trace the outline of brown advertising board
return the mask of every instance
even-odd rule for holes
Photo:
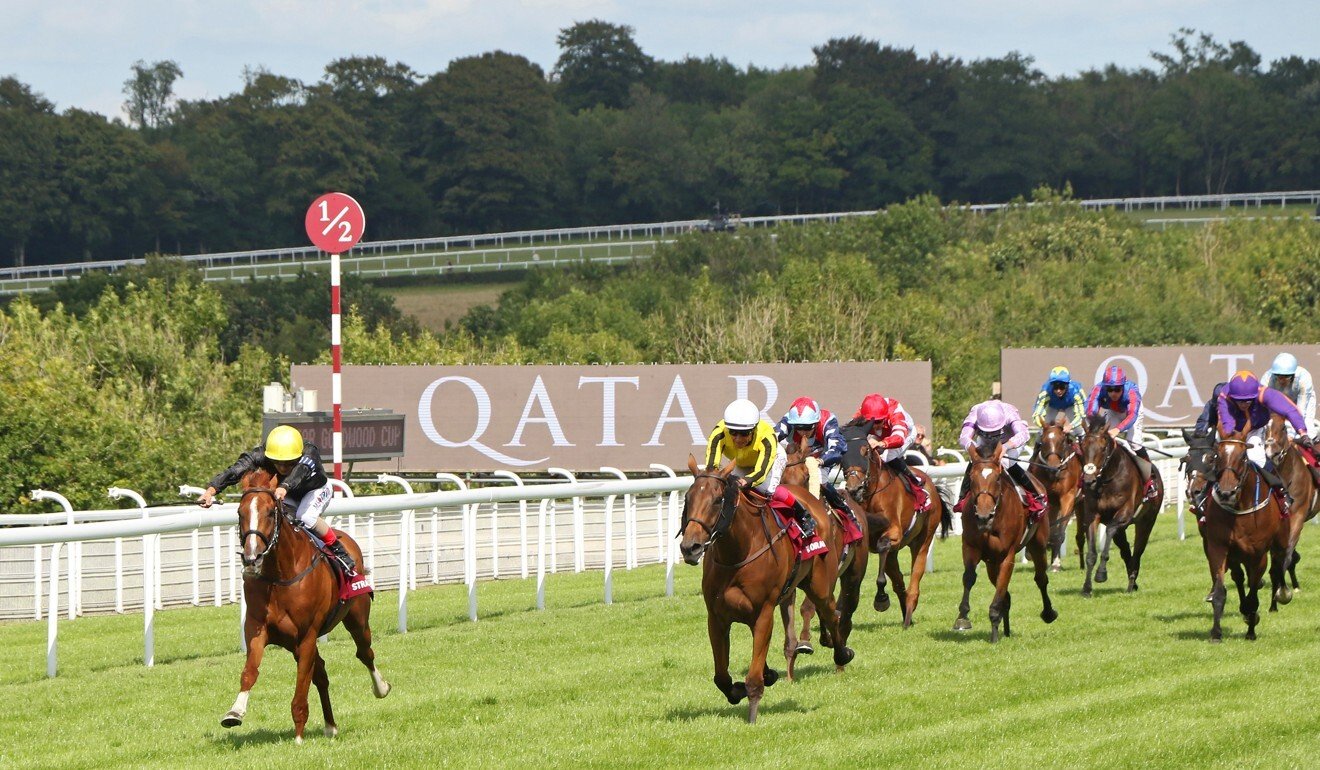
[[[700,455],[706,438],[730,400],[748,397],[773,421],[779,420],[797,396],[808,395],[846,422],[867,393],[880,392],[900,400],[918,422],[929,424],[931,405],[929,361],[910,362],[865,362],[603,366],[343,366],[343,408],[388,409],[405,416],[404,455],[397,461],[361,462],[356,467],[362,470],[396,469],[422,471],[543,470],[550,466],[593,471],[603,466],[645,471],[652,462],[680,469],[690,452]],[[291,385],[330,393],[330,366],[294,365],[291,374]]]
[[[1058,348],[1004,349],[1000,352],[1003,399],[1029,415],[1036,398],[1052,367],[1059,365],[1068,367],[1073,378],[1083,384],[1087,395],[1109,365],[1123,366],[1129,380],[1136,381],[1141,392],[1145,429],[1193,425],[1216,384],[1228,380],[1237,370],[1248,369],[1260,377],[1269,369],[1275,356],[1282,351],[1296,355],[1301,365],[1313,373],[1320,372],[1320,345],[1228,345],[1206,346],[1178,346],[1115,348]]]

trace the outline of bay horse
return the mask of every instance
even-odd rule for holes
[[[1292,589],[1300,588],[1296,575],[1296,566],[1302,558],[1296,549],[1305,524],[1314,518],[1320,510],[1320,490],[1315,473],[1303,455],[1304,450],[1290,438],[1285,418],[1280,415],[1273,415],[1266,431],[1264,444],[1267,454],[1279,475],[1287,486],[1293,502],[1289,523],[1289,555],[1287,567]],[[1270,611],[1277,611],[1277,601],[1272,601]]]
[[[867,516],[845,495],[843,500],[851,509],[863,534],[861,547],[851,547],[839,569],[839,591],[837,603],[840,630],[846,640],[851,633],[853,616],[859,604],[861,586],[868,565],[869,551],[866,546]],[[797,443],[787,442],[787,461],[781,483],[806,489],[829,509],[814,483],[827,484],[829,479],[813,478],[811,461],[817,459],[808,449],[805,437]],[[793,670],[793,660],[797,654],[812,654],[814,650],[811,645],[811,623],[816,614],[815,604],[808,598],[803,599],[800,609],[802,627],[799,635],[794,635],[791,616],[797,592],[793,591],[785,600],[789,617],[785,620],[787,631],[785,643],[785,654],[789,661],[788,670],[791,681]],[[822,623],[819,643],[824,647],[832,648],[835,644]]]
[[[1043,426],[1030,462],[1033,475],[1042,482],[1046,489],[1050,528],[1051,572],[1060,572],[1067,528],[1075,516],[1079,493],[1082,468],[1079,452],[1067,429],[1068,424],[1066,418],[1060,417],[1053,423]],[[1076,542],[1080,568],[1085,568],[1085,536],[1079,526],[1076,535]]]
[[[1284,582],[1284,571],[1289,547],[1290,527],[1284,520],[1278,501],[1258,470],[1247,458],[1247,437],[1251,428],[1249,419],[1240,431],[1221,436],[1216,449],[1216,479],[1205,504],[1203,532],[1205,551],[1213,585],[1212,591],[1213,623],[1209,638],[1213,643],[1222,641],[1221,620],[1226,599],[1224,576],[1225,570],[1232,569],[1240,600],[1239,607],[1248,627],[1245,639],[1254,640],[1260,618],[1258,592],[1268,565],[1274,599],[1283,605],[1291,601],[1291,592]]]
[[[855,657],[838,625],[833,588],[838,572],[838,557],[842,549],[843,533],[821,504],[800,488],[789,488],[815,518],[818,532],[830,548],[828,552],[801,562],[796,559],[793,546],[764,499],[753,499],[737,485],[732,462],[717,470],[698,471],[695,459],[690,456],[688,466],[694,480],[686,495],[680,531],[680,550],[686,563],[693,565],[704,559],[702,589],[707,609],[707,626],[714,662],[714,683],[733,706],[745,698],[749,700],[748,722],[754,724],[765,688],[776,683],[779,674],[765,664],[774,625],[774,612],[788,592],[800,585],[820,610],[820,619],[836,642],[832,656],[838,672]],[[752,653],[745,682],[734,682],[729,674],[730,626],[735,622],[750,626],[753,638]]]
[[[1079,516],[1079,528],[1086,531],[1085,578],[1081,596],[1092,597],[1092,578],[1093,568],[1096,583],[1106,582],[1108,554],[1111,541],[1117,544],[1128,574],[1127,592],[1137,591],[1141,559],[1163,501],[1164,491],[1160,474],[1152,467],[1152,473],[1158,492],[1156,497],[1144,503],[1141,475],[1136,459],[1109,433],[1103,414],[1089,417],[1081,445],[1083,479],[1082,492],[1083,503]],[[1135,522],[1135,540],[1130,547],[1127,539],[1126,528]],[[1099,540],[1098,525],[1104,525],[1103,543]]]
[[[896,595],[904,610],[902,628],[910,628],[919,597],[921,580],[926,569],[928,554],[937,531],[942,525],[946,534],[952,522],[950,508],[931,479],[919,471],[914,472],[930,499],[929,509],[919,513],[904,481],[880,459],[880,453],[866,440],[873,427],[872,421],[853,420],[841,430],[848,445],[841,465],[844,469],[845,489],[852,498],[862,506],[867,518],[869,548],[880,557],[876,596],[872,605],[877,612],[889,610],[890,599],[886,591],[886,577],[893,581]],[[911,556],[910,583],[905,586],[901,568],[897,562],[897,551],[907,547]]]
[[[227,728],[242,724],[266,646],[273,643],[292,652],[297,664],[297,678],[291,707],[296,742],[301,743],[308,716],[308,694],[311,683],[317,686],[328,738],[338,734],[332,711],[326,667],[317,647],[317,640],[341,621],[356,644],[356,655],[370,673],[376,698],[385,698],[392,688],[375,666],[369,622],[372,597],[365,593],[341,603],[336,577],[326,555],[318,550],[282,510],[274,495],[279,477],[259,468],[241,478],[242,494],[238,507],[246,616],[243,630],[247,653],[236,702],[220,723]],[[362,564],[361,548],[346,533],[335,531],[357,564]]]
[[[1200,511],[1192,501],[1206,493],[1215,476],[1216,443],[1213,437],[1209,435],[1197,436],[1192,429],[1182,428],[1182,436],[1187,446],[1187,453],[1178,461],[1183,472],[1186,485],[1185,496],[1193,513],[1199,517]]]
[[[1003,468],[1004,445],[997,442],[993,448],[970,447],[967,483],[969,500],[962,514],[963,594],[953,629],[958,632],[972,629],[968,615],[970,608],[970,592],[976,581],[978,565],[983,562],[996,591],[989,607],[991,630],[989,641],[993,644],[999,640],[1002,620],[1004,637],[1011,636],[1009,584],[1014,570],[1016,554],[1025,547],[1035,569],[1035,581],[1041,594],[1043,607],[1040,617],[1048,625],[1059,617],[1048,595],[1048,564],[1047,551],[1050,545],[1050,518],[1043,514],[1033,523],[1016,487]]]

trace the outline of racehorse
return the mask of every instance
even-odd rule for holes
[[[1032,474],[1042,481],[1046,489],[1050,522],[1051,572],[1060,572],[1067,529],[1075,514],[1081,476],[1081,460],[1068,432],[1066,419],[1060,416],[1056,421],[1043,427],[1031,460]],[[1079,526],[1076,535],[1077,548],[1080,567],[1085,568],[1085,536]]]
[[[1215,475],[1216,441],[1209,435],[1198,436],[1190,429],[1184,428],[1181,433],[1187,446],[1187,453],[1178,463],[1183,470],[1186,483],[1185,496],[1191,502],[1199,498],[1213,481]],[[1199,511],[1193,503],[1192,511],[1199,516]]]
[[[1079,518],[1079,528],[1085,528],[1087,545],[1085,568],[1086,574],[1081,596],[1089,598],[1092,594],[1092,570],[1097,583],[1106,582],[1108,554],[1111,541],[1118,546],[1128,574],[1128,592],[1137,591],[1140,563],[1163,500],[1164,491],[1161,476],[1152,470],[1158,492],[1155,498],[1144,502],[1141,474],[1135,459],[1108,431],[1104,416],[1097,414],[1089,418],[1081,445],[1083,480],[1083,503]],[[1135,542],[1129,547],[1125,529],[1136,522]],[[1103,543],[1098,545],[1098,527],[1102,523],[1105,528]],[[1096,570],[1097,548],[1099,552],[1099,566]]]
[[[861,585],[867,568],[869,557],[869,550],[864,546],[850,548],[839,570],[840,589],[837,601],[840,631],[847,639],[852,629],[852,618],[859,603]],[[816,459],[807,448],[806,440],[802,438],[798,444],[788,442],[787,462],[782,478],[782,483],[807,489],[824,504],[824,499],[813,485],[811,461]],[[814,650],[811,645],[811,622],[816,614],[815,606],[809,598],[803,600],[800,610],[802,625],[800,635],[786,634],[785,654],[790,660],[789,666],[790,680],[793,672],[792,660],[798,654],[812,654]],[[859,509],[845,496],[845,503],[849,505],[863,533],[862,545],[866,543],[867,523],[865,512]],[[793,591],[785,600],[789,614],[786,626],[792,631],[791,615],[797,592]],[[835,644],[822,623],[820,643],[823,647],[831,648]],[[827,480],[816,478],[820,484],[831,483]],[[789,646],[793,648],[790,656]]]
[[[1031,521],[1024,503],[1002,465],[1004,450],[1003,443],[996,443],[993,448],[970,447],[968,474],[968,502],[962,514],[963,585],[964,590],[958,616],[953,627],[955,631],[966,631],[972,628],[968,615],[970,592],[976,581],[978,564],[985,562],[988,579],[995,585],[995,593],[989,607],[990,643],[998,642],[1001,619],[1005,638],[1011,635],[1010,617],[1011,597],[1008,589],[1015,563],[1015,555],[1025,547],[1035,567],[1035,581],[1041,593],[1043,605],[1041,616],[1045,623],[1052,623],[1058,616],[1048,595],[1048,557],[1051,523],[1048,516],[1041,515],[1037,521]]]
[[[291,707],[297,743],[301,743],[308,716],[309,684],[316,684],[322,708],[327,738],[338,733],[332,712],[326,667],[317,647],[317,640],[341,621],[356,643],[357,657],[369,670],[376,698],[385,698],[392,688],[375,667],[369,622],[371,596],[367,593],[342,602],[330,557],[315,547],[282,510],[274,495],[278,477],[259,469],[244,475],[238,511],[246,609],[244,632],[247,654],[236,702],[220,723],[227,728],[240,725],[246,713],[250,692],[256,681],[266,645],[272,643],[291,651],[297,663],[297,678]],[[357,564],[362,564],[361,549],[346,533],[335,531]]]
[[[1204,508],[1203,539],[1213,585],[1212,600],[1214,619],[1210,635],[1211,642],[1222,642],[1221,622],[1226,596],[1223,573],[1231,567],[1239,596],[1240,610],[1248,626],[1246,638],[1253,641],[1256,637],[1255,628],[1260,619],[1258,594],[1268,562],[1273,596],[1278,603],[1287,604],[1291,599],[1291,591],[1284,582],[1284,570],[1289,549],[1290,527],[1284,522],[1278,500],[1253,464],[1247,461],[1247,437],[1251,428],[1249,419],[1239,432],[1221,436],[1216,453],[1216,480]]]
[[[848,445],[842,462],[846,492],[863,507],[867,517],[869,546],[880,558],[874,609],[882,613],[890,608],[890,599],[886,591],[886,576],[893,581],[896,595],[904,610],[902,628],[911,627],[930,548],[937,530],[942,524],[946,533],[951,525],[950,507],[941,497],[938,489],[929,477],[916,471],[930,500],[930,507],[918,514],[905,482],[880,459],[880,453],[869,444],[867,437],[872,429],[872,421],[853,420],[841,430]],[[906,546],[911,556],[910,584],[905,586],[901,569],[897,562],[897,552]]]
[[[1279,415],[1273,415],[1266,432],[1264,441],[1267,454],[1287,486],[1293,501],[1293,505],[1289,519],[1290,525],[1288,571],[1292,588],[1299,588],[1296,573],[1296,566],[1302,558],[1296,549],[1305,524],[1316,516],[1320,505],[1320,489],[1313,471],[1303,455],[1303,449],[1290,439],[1285,419]],[[1278,603],[1273,600],[1269,611],[1276,611]]]
[[[838,672],[855,657],[839,627],[833,590],[838,571],[838,557],[842,549],[842,528],[836,525],[820,503],[800,488],[790,488],[816,519],[817,531],[830,547],[828,552],[801,562],[794,558],[794,548],[764,499],[755,500],[735,482],[733,462],[717,470],[698,471],[695,459],[690,456],[688,466],[694,480],[686,495],[681,528],[681,553],[688,564],[696,565],[704,556],[702,589],[708,613],[707,626],[715,667],[714,683],[734,706],[744,698],[749,700],[748,723],[754,723],[765,687],[774,685],[779,675],[765,664],[774,625],[774,611],[787,593],[801,586],[820,610],[820,619],[836,642],[832,655]],[[753,649],[745,682],[733,682],[729,674],[729,635],[732,622],[743,623],[752,629]]]

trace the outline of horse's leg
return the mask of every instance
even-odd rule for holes
[[[817,613],[814,603],[804,595],[802,601],[800,612],[802,625],[801,630],[797,635],[797,643],[796,647],[799,654],[814,654],[814,649],[811,643],[811,624]],[[825,625],[821,624],[821,642],[823,646],[830,646],[826,633]]]
[[[1077,518],[1077,526],[1075,532],[1075,543],[1077,554],[1079,561],[1079,570],[1086,570],[1087,566],[1087,543],[1088,527],[1083,525],[1083,519],[1079,516]]]
[[[1057,519],[1050,522],[1049,556],[1051,561],[1049,566],[1049,570],[1056,573],[1062,571],[1062,561],[1064,545],[1066,541],[1067,528],[1070,520],[1070,515],[1066,516],[1061,515]],[[1060,508],[1064,506],[1061,501]]]
[[[356,646],[356,657],[368,670],[372,679],[374,696],[378,698],[385,698],[391,690],[391,685],[382,677],[375,664],[371,630],[369,625],[370,601],[369,597],[361,596],[350,600],[350,607],[342,622],[345,628],[353,639]]]
[[[1277,543],[1270,550],[1270,561],[1269,570],[1271,581],[1271,604],[1270,611],[1277,611],[1277,604],[1289,604],[1292,599],[1292,592],[1286,581],[1286,565],[1289,561],[1290,549],[1286,544]]]
[[[977,570],[980,559],[980,554],[973,546],[969,545],[964,536],[963,551],[964,572],[963,577],[963,595],[959,607],[959,614],[955,621],[953,631],[966,631],[972,628],[968,615],[970,610],[970,592],[977,579]]]
[[[333,738],[337,736],[337,727],[333,715],[329,689],[329,681],[324,661],[318,650],[312,674],[312,680],[317,689],[323,713],[325,726],[324,733],[326,737]]]
[[[1226,591],[1223,580],[1227,559],[1227,546],[1217,543],[1210,543],[1209,533],[1205,533],[1207,536],[1204,543],[1209,568],[1212,580],[1212,586],[1210,596],[1213,612],[1213,623],[1210,635],[1210,642],[1217,643],[1222,642],[1222,634],[1221,623],[1226,597]]]
[[[891,558],[893,547],[887,546],[877,551],[879,562],[876,584],[876,594],[872,607],[878,612],[886,612],[890,607],[891,601],[886,589],[887,572],[886,568]]]
[[[831,640],[834,645],[846,646],[851,634],[853,616],[860,603],[860,591],[867,564],[868,553],[863,549],[857,549],[848,568],[839,580],[840,592],[837,602],[839,622],[839,636],[837,640]],[[827,631],[822,623],[822,635]]]
[[[732,706],[738,704],[747,694],[744,682],[733,683],[729,671],[730,621],[718,616],[714,612],[708,611],[708,634],[711,646],[714,664],[714,683]]]
[[[1048,594],[1048,574],[1049,570],[1048,557],[1048,546],[1054,539],[1053,531],[1046,533],[1039,531],[1027,544],[1025,548],[1035,567],[1035,580],[1042,597],[1043,608],[1040,616],[1045,623],[1052,623],[1059,615],[1053,607]]]
[[[766,664],[773,628],[773,605],[767,603],[762,609],[753,626],[753,648],[745,683],[745,691],[749,702],[748,723],[755,723],[760,703],[766,684]]]
[[[906,621],[907,589],[902,572],[898,554],[893,554],[886,564],[886,571],[894,589],[894,593],[898,600],[900,607],[904,608],[905,616],[904,620]]]
[[[1118,547],[1120,555],[1125,566],[1126,573],[1129,577],[1129,584],[1126,591],[1131,592],[1136,590],[1134,586],[1135,581],[1132,579],[1133,563],[1133,553],[1127,538],[1126,528],[1121,528],[1114,531],[1113,541]]]
[[[905,612],[903,628],[909,628],[913,623],[913,617],[919,600],[920,584],[928,563],[927,558],[935,536],[937,527],[937,523],[933,518],[928,520],[927,526],[929,530],[919,548],[910,549],[912,559],[910,579],[906,588]]]
[[[1300,590],[1296,574],[1296,567],[1301,559],[1301,554],[1294,548],[1288,563],[1287,571],[1290,577],[1291,585],[1294,591]]]
[[[265,622],[249,614],[245,626],[245,635],[247,642],[247,656],[240,680],[240,691],[232,707],[221,720],[221,726],[228,728],[241,725],[247,709],[250,693],[258,678],[260,665],[264,655],[264,650],[268,640]]]
[[[794,602],[798,593],[798,589],[791,589],[788,595],[779,604],[781,619],[785,632],[784,637],[784,655],[786,663],[786,674],[790,682],[794,681],[795,659],[800,650],[797,641],[797,636],[794,626]]]
[[[1267,568],[1268,552],[1263,552],[1251,563],[1246,565],[1248,582],[1248,591],[1243,613],[1248,628],[1245,639],[1254,641],[1256,637],[1255,629],[1260,620],[1259,611],[1260,602],[1258,594]]]
[[[1008,607],[1008,584],[1014,568],[1014,554],[1010,552],[990,559],[988,572],[995,586],[995,593],[989,607],[989,618],[991,625],[990,643],[998,642],[1000,635],[1000,625],[1006,616]]]
[[[833,658],[837,671],[842,671],[845,665],[854,658],[854,651],[841,642],[842,636],[839,626],[839,614],[833,594],[833,588],[837,575],[836,571],[823,569],[819,563],[803,587],[817,607],[819,622],[824,626],[828,626],[830,634],[836,641],[833,651]]]
[[[1102,524],[1098,525],[1103,527],[1103,534],[1099,534],[1099,557],[1094,579],[1096,583],[1102,583],[1107,582],[1107,564],[1109,557],[1109,553],[1114,534],[1112,526]]]
[[[1231,577],[1235,584],[1239,600],[1239,610],[1240,614],[1245,614],[1246,592],[1246,580],[1244,570],[1240,563],[1235,563],[1230,565],[1229,570]]]
[[[1149,542],[1150,536],[1156,523],[1159,509],[1155,507],[1154,511],[1138,518],[1135,524],[1135,535],[1133,545],[1133,564],[1129,571],[1130,591],[1135,591],[1139,588],[1137,582],[1140,572],[1142,556]]]
[[[1085,572],[1085,577],[1082,589],[1082,596],[1089,599],[1092,595],[1092,576],[1097,560],[1098,516],[1091,518],[1086,527],[1085,562],[1084,566]],[[1079,536],[1081,527],[1079,523]]]
[[[301,642],[295,651],[297,670],[294,696],[291,703],[291,712],[295,727],[295,742],[301,744],[303,740],[303,735],[309,712],[308,697],[313,671],[319,656],[316,645],[317,637],[311,632],[305,641]]]

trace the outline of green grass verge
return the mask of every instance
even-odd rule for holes
[[[292,660],[282,649],[268,652],[245,725],[226,731],[217,722],[234,698],[241,666],[235,607],[174,610],[158,614],[156,667],[141,667],[141,617],[90,617],[61,623],[60,676],[44,678],[45,622],[0,625],[0,640],[10,652],[0,664],[0,765],[17,767],[186,766],[216,767],[494,765],[618,766],[778,766],[791,762],[909,767],[1048,766],[1095,767],[1309,766],[1320,743],[1320,677],[1313,664],[1320,599],[1320,573],[1302,564],[1303,592],[1278,614],[1265,615],[1257,642],[1245,642],[1237,613],[1226,618],[1229,636],[1222,645],[1209,645],[1208,576],[1198,539],[1176,540],[1172,516],[1163,516],[1147,556],[1139,593],[1126,596],[1117,574],[1089,600],[1081,599],[1076,562],[1050,581],[1061,618],[1049,627],[1038,620],[1039,597],[1026,570],[1015,575],[1014,636],[994,646],[987,643],[988,586],[983,575],[973,593],[973,631],[961,636],[950,631],[960,593],[957,540],[937,545],[937,571],[926,579],[915,628],[903,633],[896,610],[880,616],[869,608],[870,582],[852,642],[858,658],[839,676],[823,654],[801,659],[800,681],[768,689],[758,725],[745,725],[746,705],[728,706],[713,686],[697,568],[679,565],[676,598],[663,597],[663,567],[618,573],[614,606],[602,605],[600,573],[548,576],[546,612],[534,610],[535,583],[515,580],[480,584],[481,621],[469,623],[462,586],[429,587],[410,596],[411,633],[395,634],[397,594],[379,594],[374,613],[378,662],[395,690],[379,702],[342,629],[325,646],[341,737],[323,739],[314,693],[307,745],[291,745]],[[734,631],[734,665],[744,667],[749,654],[749,634]]]

